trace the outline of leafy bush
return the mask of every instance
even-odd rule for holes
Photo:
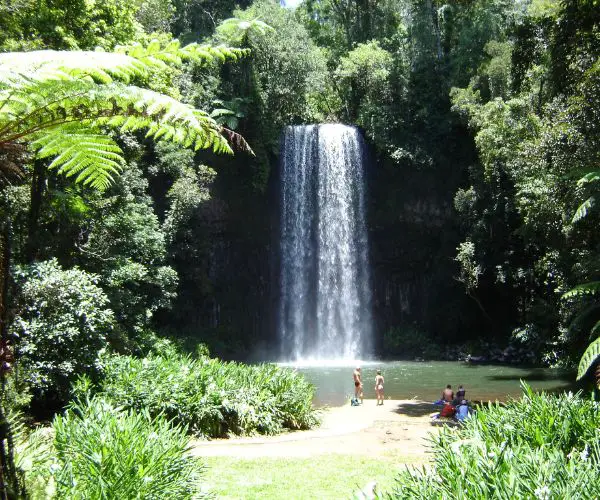
[[[22,283],[20,298],[20,310],[11,327],[11,333],[19,339],[17,345],[27,380],[39,395],[55,391],[59,398],[66,398],[71,384],[80,374],[93,374],[100,371],[99,356],[107,346],[106,334],[113,327],[113,313],[108,307],[108,298],[97,285],[97,276],[76,268],[63,271],[54,258],[19,270],[18,277]]]
[[[57,461],[54,472],[57,497],[73,499],[133,499],[198,498],[198,480],[202,468],[198,459],[187,454],[189,439],[184,428],[173,425],[162,417],[151,417],[148,411],[122,411],[101,398],[94,398],[75,404],[62,416],[57,416],[53,423]]]
[[[406,470],[400,474],[396,488],[388,497],[409,498],[599,498],[600,491],[600,404],[570,393],[557,396],[545,394],[536,395],[525,385],[523,400],[509,402],[505,407],[495,403],[480,409],[475,417],[467,420],[461,429],[445,429],[433,439],[435,458],[435,467],[421,470]]]
[[[423,357],[429,359],[436,359],[442,357],[442,351],[438,341],[434,340],[428,333],[424,332],[413,325],[404,325],[393,327],[383,333],[383,351],[389,356],[398,356],[406,358],[417,357]]]
[[[7,419],[15,446],[14,451],[14,462],[21,484],[25,491],[28,499],[33,500],[52,498],[54,491],[54,483],[51,476],[51,468],[54,458],[52,440],[52,435],[48,428],[39,428],[33,431],[26,426],[23,414],[10,411],[7,415]]]
[[[249,434],[253,433],[274,434],[285,429],[306,429],[316,424],[317,420],[312,404],[314,389],[302,376],[291,370],[269,365],[252,366],[203,357],[199,359],[171,354],[167,356],[151,356],[141,359],[125,356],[114,356],[107,360],[104,379],[99,392],[114,404],[128,409],[146,411],[153,415],[162,415],[189,428],[193,433],[214,437],[229,434]]]

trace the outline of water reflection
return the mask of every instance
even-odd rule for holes
[[[520,380],[524,380],[536,390],[556,391],[569,389],[574,378],[572,374],[563,370],[538,368],[535,369],[496,365],[472,365],[456,362],[418,362],[402,361],[398,362],[377,362],[361,363],[365,398],[375,398],[374,380],[377,369],[381,369],[385,380],[385,396],[395,399],[413,399],[432,401],[439,398],[442,390],[449,383],[455,391],[460,384],[466,388],[466,397],[470,400],[505,400],[511,397],[517,397],[521,395]],[[343,405],[354,392],[352,372],[357,363],[349,362],[331,366],[297,366],[298,371],[304,374],[317,388],[316,405]]]

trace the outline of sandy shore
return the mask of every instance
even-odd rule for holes
[[[219,439],[208,441],[194,440],[192,454],[200,456],[233,456],[241,458],[266,457],[308,457],[320,454],[334,453],[373,456],[389,455],[406,458],[408,462],[427,462],[429,455],[427,436],[437,428],[431,426],[429,415],[435,411],[430,402],[410,400],[386,400],[384,405],[376,406],[376,400],[365,400],[363,405],[355,407],[348,405],[323,410],[321,426],[313,430],[292,432],[276,436],[265,436],[246,438]]]

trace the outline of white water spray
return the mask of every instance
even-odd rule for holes
[[[371,346],[371,301],[369,281],[368,248],[365,215],[363,148],[359,133],[355,128],[337,124],[288,127],[284,133],[281,172],[281,255],[279,328],[283,360],[348,360],[369,357]]]

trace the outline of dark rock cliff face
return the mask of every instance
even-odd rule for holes
[[[268,357],[273,346],[275,329],[274,314],[277,302],[273,280],[276,239],[273,233],[276,227],[277,204],[275,179],[269,179],[265,193],[249,189],[247,178],[253,166],[249,160],[242,157],[220,166],[216,181],[211,190],[211,199],[199,207],[190,223],[174,244],[176,250],[173,264],[178,272],[180,280],[178,295],[171,311],[161,313],[158,325],[167,326],[174,333],[206,342],[211,348],[214,354],[226,358],[247,359],[253,357]]]
[[[179,296],[168,322],[184,333],[207,342],[216,354],[226,358],[249,359],[276,359],[279,352],[277,335],[279,292],[279,172],[277,156],[271,156],[267,186],[262,190],[249,190],[248,171],[253,166],[240,159],[221,168],[212,192],[212,199],[200,208],[188,231],[179,260],[175,264],[181,279]],[[377,355],[395,355],[384,340],[389,330],[419,332],[437,342],[459,340],[464,333],[477,330],[482,324],[476,309],[466,296],[462,287],[454,278],[459,272],[454,258],[460,235],[452,201],[460,180],[460,169],[449,164],[435,169],[415,170],[372,160],[367,168],[368,221],[375,344]]]
[[[435,183],[435,172],[427,171],[407,172],[396,166],[376,165],[371,173],[370,235],[374,306],[374,316],[381,355],[386,355],[389,347],[383,343],[385,333],[392,329],[420,332],[438,341],[451,340],[456,338],[470,320],[458,312],[465,311],[465,298],[464,291],[453,277],[459,273],[454,257],[456,248],[460,240],[456,218],[452,206],[453,191],[441,189]]]

